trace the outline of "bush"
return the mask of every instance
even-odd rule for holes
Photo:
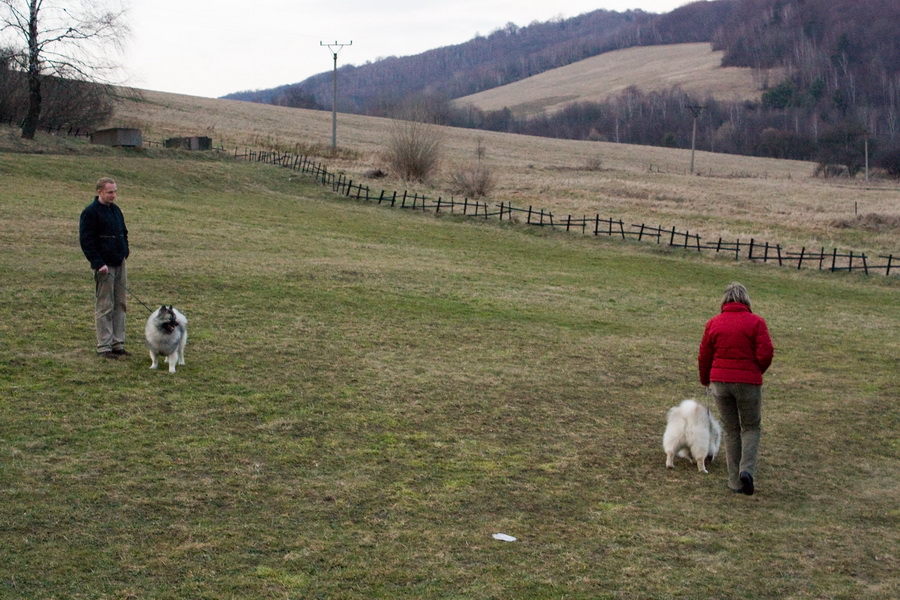
[[[443,147],[443,136],[437,127],[425,122],[420,115],[413,115],[409,120],[395,120],[391,128],[389,144],[385,152],[384,159],[394,174],[407,181],[426,181],[436,172],[439,166]]]
[[[484,164],[485,148],[482,141],[479,137],[475,150],[476,160],[473,165],[455,171],[450,174],[450,191],[455,194],[476,198],[490,195],[494,188],[495,182],[492,170]]]
[[[878,152],[874,161],[876,166],[885,170],[888,175],[893,178],[900,178],[900,144],[884,148]]]

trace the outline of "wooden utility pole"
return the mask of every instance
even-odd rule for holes
[[[691,153],[690,174],[694,174],[694,160],[696,137],[697,121],[701,113],[705,106],[687,106],[692,111],[693,117],[693,125],[692,142]]]
[[[333,99],[332,122],[332,150],[336,150],[337,130],[337,64],[338,54],[343,47],[352,45],[352,41],[345,43],[338,43],[337,41],[332,44],[327,44],[320,41],[320,46],[328,47],[333,55],[334,66],[333,75]]]

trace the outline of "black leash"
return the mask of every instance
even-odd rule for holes
[[[115,285],[119,285],[132,297],[138,302],[145,307],[148,311],[152,313],[155,309],[149,306],[138,297],[129,289],[124,285],[118,277],[114,276]],[[111,273],[107,272],[107,280],[109,277]]]

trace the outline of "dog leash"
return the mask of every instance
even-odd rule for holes
[[[120,286],[131,296],[147,309],[151,313],[155,310],[149,306],[138,297],[129,289],[124,285],[118,277],[114,276],[114,280],[115,284]],[[107,272],[106,277],[107,281],[110,276],[110,272]]]
[[[710,405],[710,399],[712,396],[711,390],[709,386],[706,386],[705,391],[705,402],[707,411],[711,414]]]

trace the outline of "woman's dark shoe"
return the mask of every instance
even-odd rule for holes
[[[753,495],[755,490],[754,489],[754,484],[752,475],[745,471],[740,473],[739,477],[742,484],[742,487],[741,491],[746,495]]]

